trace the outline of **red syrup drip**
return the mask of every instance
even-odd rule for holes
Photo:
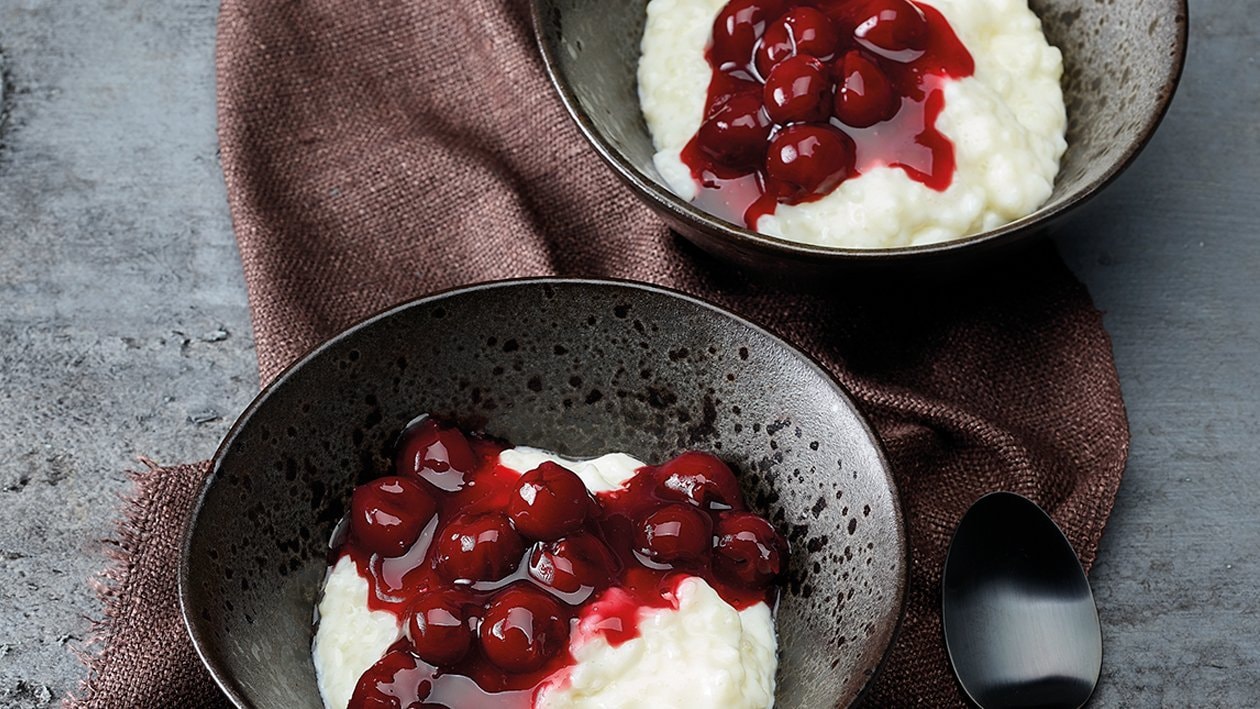
[[[931,6],[902,0],[810,0],[802,3],[779,0],[732,0],[718,16],[705,55],[713,72],[707,94],[705,123],[680,154],[699,187],[693,204],[707,212],[754,229],[759,218],[774,213],[779,203],[796,205],[821,199],[845,181],[881,166],[900,168],[912,179],[940,192],[950,186],[956,167],[953,144],[935,125],[944,107],[944,87],[948,80],[972,76],[975,62],[941,13]],[[799,53],[815,55],[829,70],[830,90],[821,100],[832,102],[845,83],[844,55],[855,52],[876,67],[893,92],[894,114],[867,125],[852,125],[841,119],[837,107],[823,120],[774,122],[764,106],[770,95],[764,86],[786,50],[788,58]],[[804,185],[776,178],[767,166],[767,150],[774,151],[786,128],[802,125],[819,126],[839,131],[851,141],[851,166],[822,167],[839,174],[817,174]],[[804,41],[795,46],[782,44],[788,16],[804,8],[819,10],[832,23],[825,34],[839,38],[835,44]],[[752,131],[716,131],[712,125],[735,96],[754,97],[763,102],[758,118],[769,127],[756,137]],[[917,10],[920,25],[907,40],[902,25]],[[749,142],[764,141],[756,155],[749,157]]]
[[[677,585],[688,576],[701,577],[728,603],[740,611],[761,601],[774,607],[787,550],[784,539],[765,521],[746,511],[734,475],[721,461],[708,454],[687,452],[660,466],[645,466],[621,489],[595,495],[576,529],[567,497],[536,514],[528,528],[552,541],[524,537],[522,554],[508,543],[514,567],[496,580],[451,580],[439,570],[441,543],[452,521],[520,509],[520,491],[526,477],[535,480],[546,464],[529,476],[497,464],[504,444],[479,437],[466,437],[456,429],[426,418],[413,423],[402,435],[391,475],[420,482],[429,498],[415,507],[433,518],[425,520],[416,540],[400,556],[386,557],[368,547],[394,541],[396,536],[356,527],[356,514],[397,521],[397,498],[357,497],[382,486],[395,491],[403,487],[388,476],[356,488],[356,503],[333,560],[348,555],[369,584],[368,607],[393,613],[409,631],[360,680],[349,709],[369,707],[512,709],[532,706],[544,681],[560,685],[568,680],[562,670],[575,662],[568,650],[568,635],[601,636],[614,647],[639,636],[638,622],[646,610],[677,607]],[[543,663],[525,671],[509,671],[493,662],[482,645],[483,621],[496,601],[512,594],[523,588],[558,608],[559,624],[568,631]],[[431,663],[421,658],[425,650],[413,641],[413,609],[436,591],[466,616],[470,647],[456,662]],[[648,541],[645,520],[664,509],[663,523],[652,528],[653,539]],[[663,563],[659,552],[691,553],[700,548],[704,552]],[[566,533],[553,535],[544,530],[552,520]],[[414,530],[419,520],[401,520],[400,525]],[[549,576],[545,559],[562,570]],[[692,536],[670,537],[681,529]],[[678,517],[691,526],[672,524]]]

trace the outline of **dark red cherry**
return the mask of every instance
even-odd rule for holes
[[[718,164],[730,168],[741,168],[755,166],[763,159],[772,123],[762,108],[760,93],[739,93],[731,96],[715,108],[701,125],[696,136],[697,144],[701,152]]]
[[[835,71],[838,81],[834,104],[834,115],[847,125],[857,128],[864,128],[893,117],[900,107],[901,98],[895,91],[886,74],[873,62],[854,49],[836,62]]]
[[[517,530],[531,539],[548,541],[557,539],[579,528],[588,517],[593,501],[580,477],[573,472],[551,461],[547,461],[521,476],[517,489],[508,503],[509,514]]]
[[[395,463],[398,475],[416,475],[444,491],[453,491],[464,487],[464,476],[477,468],[477,458],[463,433],[457,428],[443,424],[432,418],[426,418],[404,430],[397,445]]]
[[[777,64],[795,55],[796,51],[791,34],[785,24],[778,22],[768,27],[756,49],[755,58],[755,64],[758,74],[762,77],[767,77]]]
[[[719,575],[729,583],[755,588],[763,587],[769,584],[782,572],[787,550],[786,543],[769,522],[754,514],[746,512],[734,512],[720,515],[715,530],[714,568]]]
[[[857,15],[854,37],[863,46],[890,59],[905,61],[914,59],[915,55],[906,56],[906,52],[914,53],[925,48],[929,31],[926,17],[920,9],[908,0],[872,0],[863,6],[863,12]]]
[[[452,593],[428,592],[417,597],[409,607],[406,630],[415,654],[429,664],[440,667],[449,667],[463,658],[467,653],[471,644],[472,632],[460,602]]]
[[[610,583],[617,565],[610,550],[597,538],[589,534],[579,533],[556,541],[539,544],[532,550],[529,560],[529,572],[532,577],[547,586],[566,594],[577,593],[584,588],[593,589],[603,588]]]
[[[711,547],[712,521],[707,514],[690,505],[680,504],[670,504],[662,507],[648,515],[639,527],[636,541],[640,551],[654,561],[667,564],[696,562],[703,558]]]
[[[719,70],[745,66],[751,61],[755,44],[765,30],[767,24],[782,14],[786,0],[732,0],[718,13],[712,29],[711,61]]]
[[[424,527],[432,518],[436,511],[436,503],[420,484],[409,478],[391,476],[374,480],[357,487],[352,494],[350,524],[352,535],[366,550],[387,557],[395,557],[403,554],[415,543]]]
[[[524,673],[538,669],[568,645],[568,619],[564,616],[558,603],[543,591],[526,584],[518,584],[510,587],[496,596],[485,612],[480,627],[479,636],[483,653],[494,664],[507,673]]]
[[[501,579],[516,569],[524,553],[525,543],[505,515],[493,513],[471,516],[466,515],[454,519],[439,531],[436,545],[435,566],[438,572],[449,581],[492,581]]]
[[[778,63],[797,55],[807,55],[824,60],[829,60],[837,53],[840,43],[839,35],[828,17],[816,9],[805,5],[793,8],[767,28],[756,51],[756,66],[761,76],[766,77]]]
[[[406,650],[392,650],[385,655],[360,676],[346,709],[418,709],[431,690],[428,669],[417,656]]]
[[[832,22],[825,14],[814,8],[806,6],[799,6],[794,8],[781,19],[792,32],[797,54],[807,54],[822,59],[826,59],[836,54],[840,43],[840,38]]]
[[[764,89],[764,100],[765,109],[771,119],[780,124],[799,122],[821,121],[829,117],[831,110],[831,80],[825,67],[818,59],[807,55],[796,55],[777,64],[767,78]]]
[[[851,138],[834,127],[799,124],[790,126],[777,134],[771,143],[766,160],[766,173],[771,179],[787,185],[796,191],[796,196],[803,197],[813,194],[825,194],[853,173],[855,162],[855,148]]]
[[[743,502],[738,483],[731,469],[721,460],[712,454],[698,451],[687,451],[658,467],[656,474],[659,481],[655,491],[657,495],[664,499],[690,502],[703,508],[712,510],[743,509]]]

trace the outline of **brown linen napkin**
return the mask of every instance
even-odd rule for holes
[[[1107,337],[1088,295],[1046,245],[963,283],[846,287],[828,295],[793,293],[756,284],[688,249],[611,177],[565,115],[536,56],[523,0],[303,2],[224,0],[217,49],[219,126],[224,173],[251,301],[262,379],[266,382],[310,347],[368,314],[408,298],[448,287],[502,277],[549,274],[630,278],[666,285],[700,295],[763,323],[817,357],[854,393],[887,447],[911,524],[912,576],[903,631],[869,698],[874,706],[960,706],[964,701],[947,664],[940,627],[938,589],[943,558],[953,528],[970,502],[988,490],[1024,492],[1053,513],[1088,567],[1092,561],[1124,467],[1129,436]],[[108,578],[101,654],[92,657],[81,703],[86,706],[178,706],[223,702],[196,661],[179,624],[174,580],[178,540],[205,467],[185,466],[139,474],[136,496],[122,525],[118,565]]]

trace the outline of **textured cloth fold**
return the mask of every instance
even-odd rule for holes
[[[217,49],[219,130],[223,168],[250,297],[262,380],[268,381],[303,352],[364,316],[409,298],[449,287],[505,277],[550,274],[644,280],[699,295],[764,324],[819,359],[853,393],[887,448],[910,524],[911,582],[903,630],[869,697],[874,706],[961,706],[964,700],[948,667],[941,634],[938,591],[944,555],[952,530],[968,505],[985,492],[1002,489],[1023,492],[1053,513],[1087,566],[1092,562],[1124,468],[1129,435],[1107,336],[1088,296],[1047,244],[1014,255],[966,282],[852,285],[827,293],[793,292],[753,282],[687,247],[613,178],[566,117],[536,55],[523,0],[470,0],[464,3],[372,0],[350,5],[331,0],[224,0]],[[118,567],[108,577],[102,653],[92,657],[82,704],[99,706],[179,706],[222,702],[184,637],[174,590],[179,539],[205,467],[185,466],[144,473],[123,525]]]

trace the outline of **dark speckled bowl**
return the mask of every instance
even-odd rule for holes
[[[179,585],[182,610],[194,644],[218,684],[239,707],[319,707],[311,656],[312,616],[332,529],[343,513],[353,485],[386,471],[388,450],[402,426],[420,412],[434,412],[506,439],[580,457],[621,449],[653,463],[689,448],[713,450],[735,466],[751,505],[774,521],[792,542],[790,582],[779,607],[779,707],[844,706],[858,697],[890,648],[903,609],[908,549],[897,495],[879,445],[853,404],[827,373],[785,342],[744,320],[687,296],[643,285],[571,280],[523,280],[477,286],[422,299],[381,314],[329,341],[283,374],[249,406],[221,445],[185,542]]]
[[[547,69],[565,105],[587,139],[624,182],[676,230],[702,248],[754,271],[780,276],[825,278],[841,268],[861,264],[916,264],[970,260],[974,256],[1038,233],[1100,190],[1129,165],[1154,132],[1173,95],[1183,65],[1187,30],[1187,0],[1030,0],[1030,6],[1042,18],[1046,37],[1063,52],[1065,66],[1064,87],[1069,122],[1067,150],[1050,200],[1035,213],[997,229],[946,243],[878,250],[846,249],[809,245],[758,234],[708,214],[673,195],[651,162],[655,149],[638,105],[636,75],[647,0],[531,0],[535,30]]]

